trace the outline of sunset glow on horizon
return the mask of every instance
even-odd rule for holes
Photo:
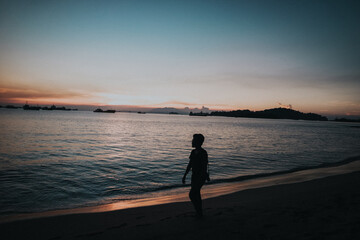
[[[306,1],[167,1],[0,1],[0,104],[23,104],[27,101],[32,104],[87,105],[104,105],[152,107],[200,108],[204,106],[214,110],[250,109],[255,110],[291,105],[298,111],[315,112],[324,115],[345,115],[360,116],[360,31],[358,27],[360,5],[359,1]]]

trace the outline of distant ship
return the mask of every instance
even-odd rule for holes
[[[27,101],[26,103],[23,107],[24,110],[39,110],[42,108],[37,106],[32,106],[28,105]]]
[[[43,107],[42,110],[60,110],[65,111],[78,110],[76,109],[70,109],[63,107],[57,107],[54,105],[53,104],[50,108],[48,107]]]
[[[114,113],[117,111],[113,110],[108,110],[104,111],[100,108],[97,109],[92,112],[106,113]]]

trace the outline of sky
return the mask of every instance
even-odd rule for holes
[[[325,115],[360,115],[360,13],[360,1],[336,0],[293,0],[259,1],[255,0],[189,1],[136,1],[65,1],[33,1],[0,1],[0,102],[23,104],[27,101],[32,104],[113,105],[124,105],[154,107],[207,107],[220,110],[241,109],[261,110],[268,108],[291,105],[294,109],[306,112],[314,112]]]

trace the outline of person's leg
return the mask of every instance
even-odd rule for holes
[[[198,187],[192,187],[189,194],[190,199],[193,204],[196,211],[198,215],[202,215],[201,206],[201,200],[200,191]]]
[[[200,180],[202,179],[192,179],[191,189],[189,195],[190,199],[193,204],[196,211],[199,216],[202,216],[202,203],[201,194],[200,192],[202,187],[204,183],[205,182]]]

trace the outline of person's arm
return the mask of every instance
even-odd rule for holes
[[[186,177],[189,172],[191,169],[192,163],[191,158],[187,166],[186,170],[182,179],[182,183],[185,184]]]
[[[210,181],[210,173],[209,169],[208,156],[207,152],[205,150],[206,155],[205,153],[205,158],[206,160],[205,163],[206,161],[207,179],[205,180]]]
[[[207,179],[205,180],[210,181],[210,175],[209,166],[208,164],[207,171]]]

